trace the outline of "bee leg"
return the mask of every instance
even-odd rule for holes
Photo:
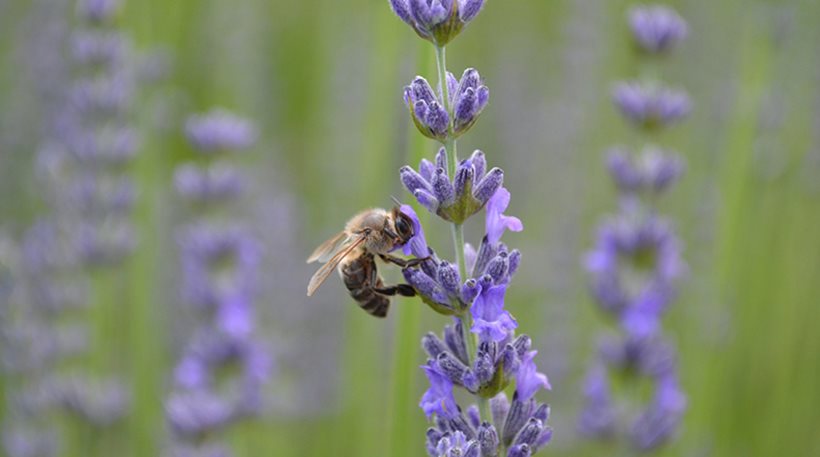
[[[388,263],[392,263],[401,267],[401,268],[405,268],[414,267],[429,259],[431,257],[427,257],[419,259],[419,258],[407,260],[392,256],[380,254],[382,260]]]
[[[407,297],[412,297],[416,295],[415,289],[408,284],[398,284],[398,285],[380,288],[374,288],[373,290],[378,293],[384,295],[388,296],[392,296],[399,295]]]

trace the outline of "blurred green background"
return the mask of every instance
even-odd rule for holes
[[[91,357],[132,381],[134,412],[111,432],[104,455],[155,456],[165,437],[162,400],[179,342],[174,333],[175,288],[173,167],[192,155],[181,136],[181,122],[186,114],[222,105],[257,121],[261,143],[240,159],[255,172],[256,188],[246,211],[267,247],[260,320],[278,360],[270,415],[228,432],[238,456],[421,456],[427,424],[417,404],[425,386],[419,340],[426,331],[440,332],[446,322],[414,300],[399,300],[386,321],[375,320],[354,306],[339,283],[330,280],[315,298],[304,298],[303,289],[312,271],[303,260],[314,246],[341,228],[347,218],[362,207],[390,205],[390,194],[409,201],[398,180],[398,167],[433,155],[436,147],[413,130],[401,99],[401,89],[418,73],[435,80],[434,52],[391,13],[386,0],[132,0],[124,8],[121,23],[141,50],[165,56],[168,77],[143,89],[137,108],[145,142],[133,169],[141,194],[136,216],[141,246],[121,274],[122,300],[95,303],[88,318],[101,328]],[[681,354],[681,376],[690,404],[678,442],[659,453],[665,456],[820,456],[820,195],[820,1],[669,1],[690,24],[690,39],[662,65],[663,79],[690,92],[695,105],[692,117],[660,138],[687,158],[688,173],[660,207],[678,223],[691,271],[680,299],[664,321]],[[608,456],[608,449],[581,443],[574,430],[581,394],[580,382],[598,332],[607,326],[588,297],[580,259],[592,243],[596,224],[617,205],[601,161],[608,145],[635,143],[635,135],[609,104],[611,83],[638,74],[625,23],[625,10],[635,2],[616,0],[489,0],[483,12],[448,49],[448,68],[458,75],[467,66],[477,67],[491,90],[490,106],[460,145],[462,154],[481,147],[491,164],[503,167],[513,199],[509,212],[524,220],[525,231],[505,238],[525,256],[506,305],[533,339],[540,369],[549,375],[554,389],[543,398],[552,404],[555,439],[541,455]],[[0,226],[19,234],[42,208],[32,165],[48,100],[41,90],[50,69],[36,63],[36,49],[47,48],[49,25],[70,15],[64,1],[3,0],[0,9]],[[450,253],[449,232],[443,223],[428,218],[426,230],[439,252]],[[467,228],[467,237],[477,243],[481,222]],[[80,445],[71,445],[64,455],[89,455]]]

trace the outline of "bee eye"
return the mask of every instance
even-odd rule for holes
[[[395,225],[399,236],[406,240],[407,240],[413,236],[413,231],[411,222],[407,220],[405,216],[401,215],[396,221]]]

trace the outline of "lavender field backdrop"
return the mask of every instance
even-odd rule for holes
[[[375,319],[357,307],[334,274],[311,298],[304,290],[316,267],[304,263],[314,247],[343,228],[346,219],[365,207],[392,207],[391,195],[416,208],[427,239],[443,259],[453,257],[448,224],[428,213],[402,185],[399,168],[434,158],[440,144],[417,133],[401,93],[417,74],[435,85],[438,78],[435,49],[400,20],[385,0],[0,0],[0,430],[2,456],[423,456],[429,424],[419,403],[434,378],[420,368],[435,344],[421,338],[452,322],[414,298],[395,298],[387,319]],[[682,412],[668,443],[650,451],[658,456],[820,456],[820,149],[820,2],[665,0],[689,24],[686,38],[650,67],[631,37],[627,12],[640,2],[613,0],[490,0],[447,48],[447,68],[457,76],[474,66],[492,94],[479,122],[459,140],[460,158],[482,149],[490,165],[502,168],[511,199],[506,213],[522,219],[524,229],[503,236],[522,255],[503,304],[538,354],[517,347],[516,367],[535,362],[552,387],[537,393],[538,402],[550,404],[551,440],[538,455],[571,456],[640,455],[632,448],[590,440],[584,425],[605,418],[605,410],[589,411],[601,335],[617,335],[617,323],[600,310],[609,302],[596,287],[607,245],[599,239],[607,217],[626,211],[627,177],[615,184],[606,167],[610,148],[653,142],[678,153],[682,175],[660,198],[648,197],[648,205],[670,221],[679,241],[668,245],[678,293],[662,320],[666,341],[676,354],[674,391]],[[617,83],[648,75],[690,95],[688,118],[648,136],[611,103]],[[465,225],[466,238],[476,247],[485,230],[483,211]],[[525,378],[541,380],[523,368],[506,391],[511,398]],[[379,267],[389,285],[404,280],[399,268]],[[547,426],[543,407],[527,422]],[[631,394],[647,400],[649,387],[641,385]],[[663,226],[651,235],[672,240]]]

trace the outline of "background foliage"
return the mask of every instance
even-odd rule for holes
[[[408,199],[398,183],[398,166],[434,154],[434,144],[417,139],[401,101],[401,89],[417,72],[435,80],[433,54],[390,11],[385,0],[135,0],[127,3],[120,20],[142,50],[162,52],[170,66],[167,78],[145,90],[138,108],[146,139],[134,170],[141,192],[137,216],[141,245],[121,279],[121,300],[95,303],[91,315],[100,328],[92,358],[119,371],[132,382],[135,412],[105,440],[108,451],[125,456],[154,456],[163,439],[162,399],[176,350],[175,323],[172,167],[191,154],[180,135],[183,115],[219,104],[256,119],[263,135],[260,145],[241,159],[254,169],[258,184],[252,208],[264,239],[271,280],[260,305],[280,363],[271,415],[232,433],[239,455],[422,455],[426,424],[417,404],[424,387],[419,340],[425,331],[442,328],[443,320],[413,301],[400,301],[384,323],[353,307],[339,284],[328,282],[317,297],[306,299],[301,290],[312,272],[302,264],[311,247],[339,229],[348,216],[366,206],[388,206],[390,194]],[[663,66],[664,79],[691,91],[695,108],[691,119],[662,138],[685,155],[689,171],[662,208],[677,221],[692,271],[680,300],[666,320],[682,356],[682,382],[691,402],[680,440],[661,454],[671,456],[820,455],[820,388],[819,276],[820,268],[820,30],[820,3],[808,1],[669,1],[691,25],[690,40]],[[614,193],[601,162],[608,145],[630,141],[631,132],[608,102],[612,81],[637,75],[623,16],[631,2],[617,0],[490,1],[478,19],[449,48],[449,66],[457,74],[466,66],[478,67],[493,95],[480,123],[461,143],[463,152],[481,147],[505,170],[513,200],[510,212],[524,220],[525,231],[507,240],[525,254],[508,307],[537,344],[539,366],[551,377],[555,439],[545,455],[606,455],[606,449],[580,443],[574,431],[582,375],[597,332],[606,325],[587,296],[580,260],[603,214],[615,210]],[[48,65],[34,65],[48,25],[64,11],[45,0],[4,0],[0,8],[0,226],[13,233],[20,233],[42,207],[31,169],[45,103],[34,85],[48,75]],[[431,218],[428,231],[440,250],[450,247],[445,226]],[[86,454],[77,444],[66,455]]]

